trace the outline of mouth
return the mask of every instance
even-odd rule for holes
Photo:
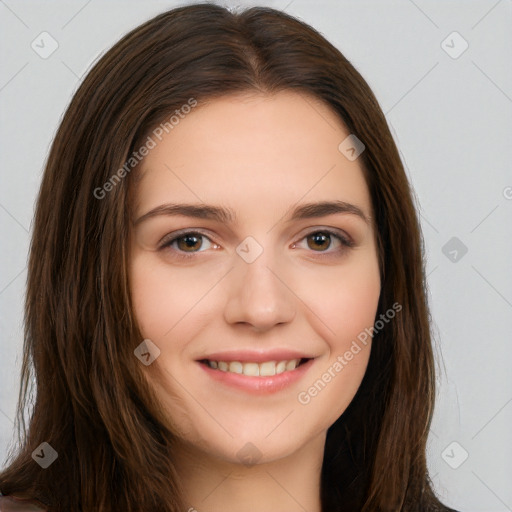
[[[252,352],[235,352],[212,354],[207,357],[195,360],[209,379],[211,385],[219,385],[223,388],[259,395],[267,395],[281,391],[302,379],[314,363],[316,357],[307,357],[294,351],[283,351],[277,350],[264,353]]]
[[[199,360],[200,363],[212,369],[223,372],[238,374],[250,377],[268,377],[278,375],[286,372],[290,372],[305,364],[314,358],[297,358],[279,361],[275,360],[259,362],[253,361],[244,362],[240,361],[227,361],[208,359]]]

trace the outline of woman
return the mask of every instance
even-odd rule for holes
[[[365,81],[342,54],[313,29],[286,14],[267,8],[254,8],[238,14],[205,3],[167,11],[135,29],[103,56],[85,79],[68,108],[51,148],[37,204],[26,301],[26,336],[20,413],[24,409],[32,368],[38,390],[27,433],[16,456],[0,476],[4,511],[31,504],[51,511],[231,511],[447,511],[433,493],[426,466],[425,448],[434,404],[434,369],[419,224],[405,173],[382,111]]]

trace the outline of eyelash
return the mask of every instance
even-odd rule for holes
[[[344,253],[346,249],[352,248],[355,245],[353,241],[339,233],[329,229],[317,229],[308,233],[302,237],[300,241],[306,239],[310,236],[320,233],[338,239],[342,246],[342,248],[332,252],[320,251],[311,251],[317,253],[320,258],[341,256],[340,253]],[[194,235],[206,238],[213,243],[207,235],[199,231],[184,231],[171,234],[172,238],[166,237],[164,238],[158,248],[159,251],[171,249],[171,246],[175,241],[188,235]],[[178,259],[187,260],[196,257],[196,254],[205,251],[197,251],[189,253],[184,252],[178,249],[174,249],[175,255]]]

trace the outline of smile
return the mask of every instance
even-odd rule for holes
[[[289,354],[280,354],[274,359],[260,355],[250,355],[246,353],[236,357],[233,355],[228,358],[227,354],[221,354],[198,360],[196,362],[210,380],[212,384],[216,383],[220,386],[248,393],[260,395],[276,393],[285,389],[301,380],[315,361],[315,357],[294,357]]]
[[[287,371],[292,371],[302,364],[306,363],[310,359],[306,358],[296,359],[278,361],[252,362],[228,361],[202,360],[201,363],[208,365],[210,368],[220,370],[218,371],[240,374],[252,377],[264,377],[277,375]]]

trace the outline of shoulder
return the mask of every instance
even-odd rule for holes
[[[45,512],[45,509],[41,508],[40,504],[36,500],[32,500],[25,498],[19,498],[8,496],[4,496],[0,495],[0,512]]]

